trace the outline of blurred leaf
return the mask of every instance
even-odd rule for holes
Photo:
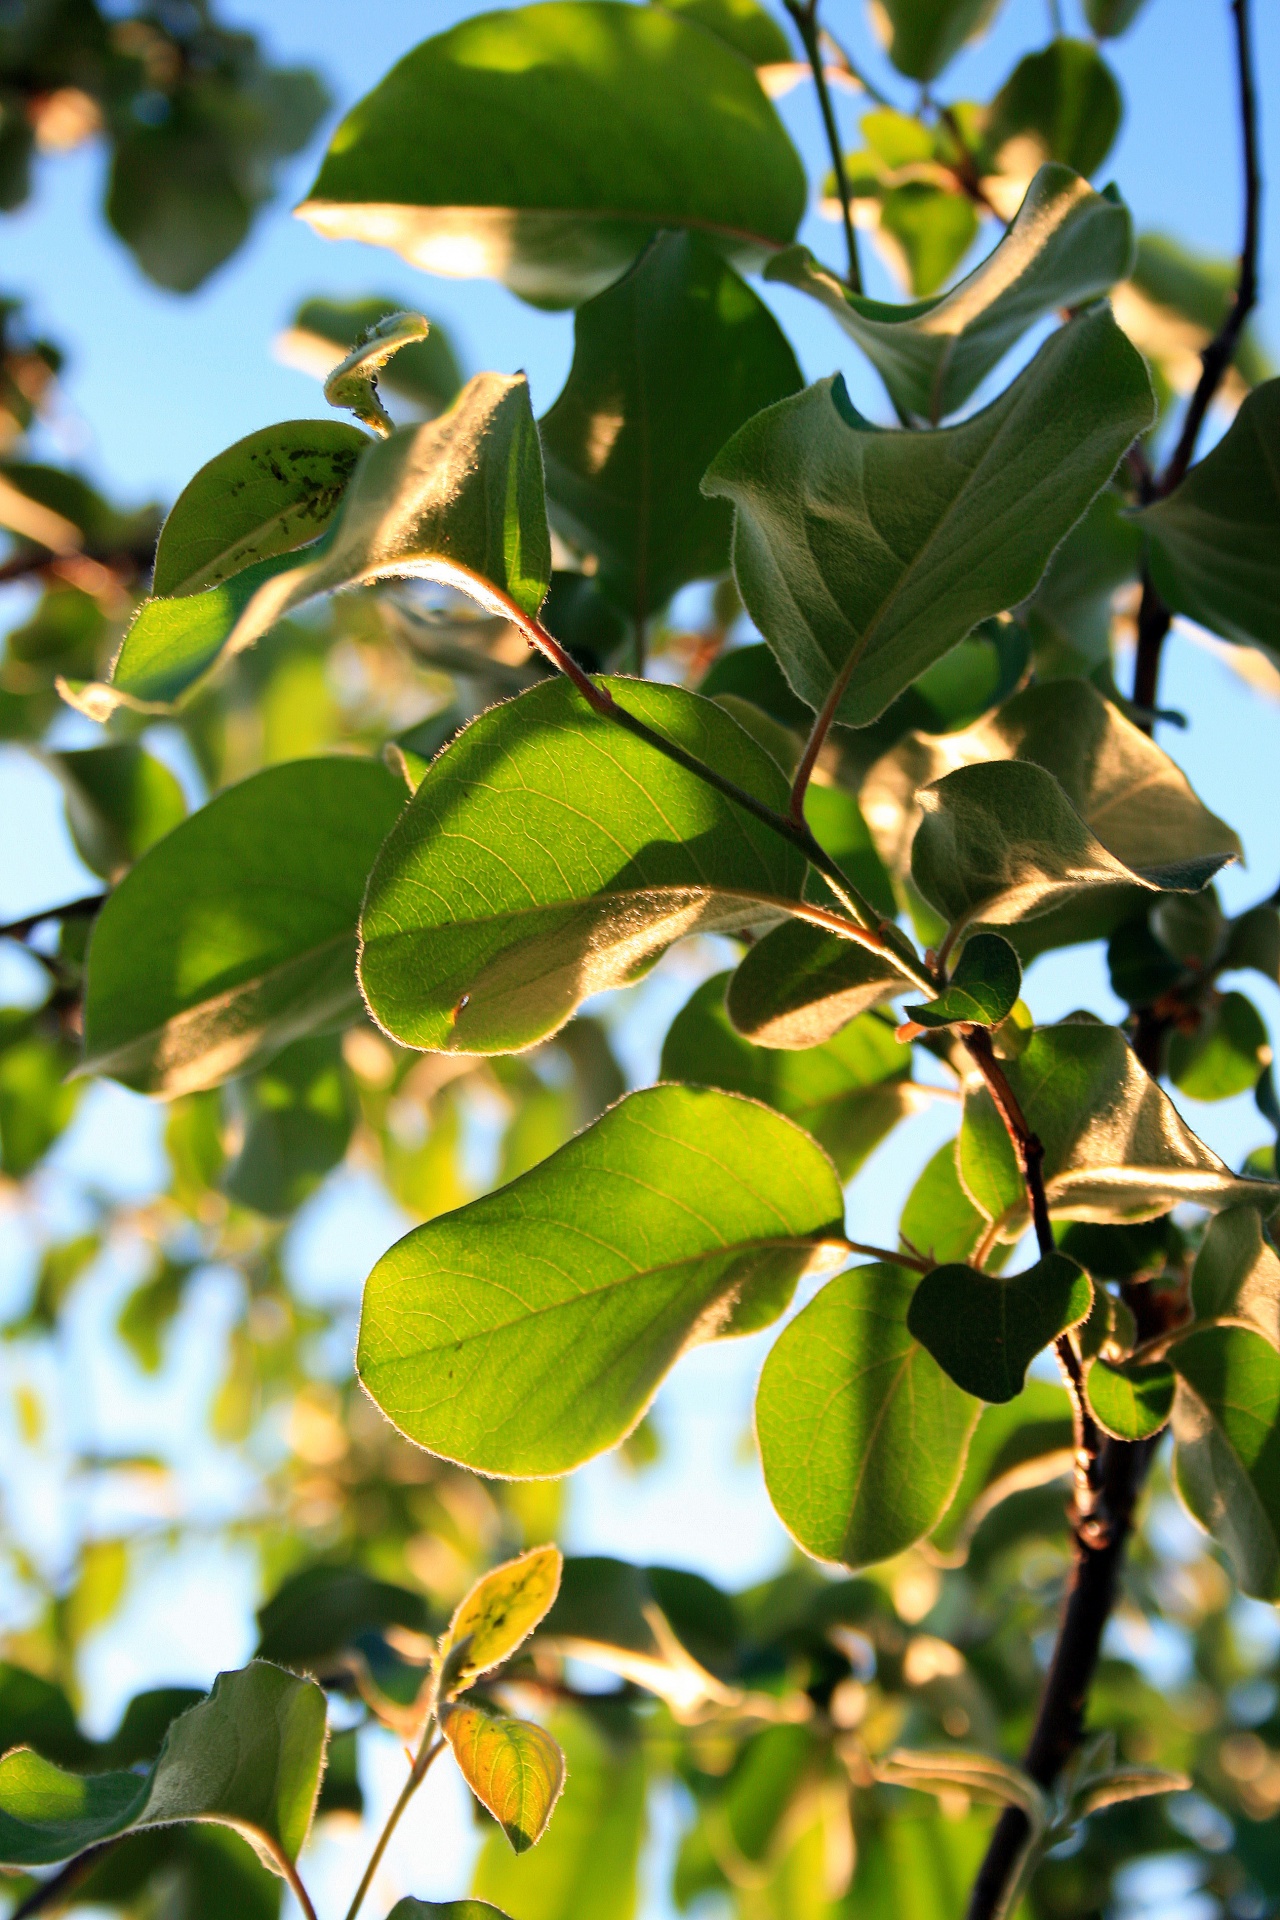
[[[354,108],[337,130],[302,214],[319,233],[386,244],[427,270],[491,274],[540,306],[578,305],[610,285],[658,228],[690,226],[717,236],[748,267],[792,237],[804,209],[804,178],[796,153],[741,55],[702,27],[654,5],[624,12],[598,0],[546,4],[477,16],[421,44]]]
[[[1043,1790],[1023,1771],[991,1755],[954,1748],[919,1753],[898,1748],[877,1766],[877,1776],[891,1784],[939,1793],[958,1788],[983,1803],[1017,1807],[1025,1816],[1036,1839],[1048,1822],[1049,1807]]]
[[[1246,996],[1235,992],[1211,996],[1200,1008],[1199,1023],[1192,1034],[1177,1028],[1168,1041],[1167,1072],[1174,1085],[1191,1098],[1207,1101],[1225,1099],[1255,1087],[1262,1072],[1270,1064],[1272,1052],[1267,1029],[1259,1013]]]
[[[502,1828],[515,1853],[523,1853],[543,1836],[565,1781],[565,1759],[553,1736],[533,1723],[494,1714],[474,1706],[451,1706],[441,1712],[442,1728],[465,1781]]]
[[[830,1255],[822,1243],[842,1229],[843,1201],[834,1170],[820,1148],[793,1123],[752,1102],[714,1091],[660,1086],[628,1096],[586,1131],[510,1186],[413,1231],[381,1258],[366,1284],[357,1361],[361,1380],[390,1419],[419,1444],[483,1471],[523,1476],[561,1473],[617,1442],[636,1422],[668,1369],[690,1343],[768,1325],[783,1311],[801,1274]],[[429,1320],[418,1303],[448,1275]]]
[[[138,1089],[176,1094],[207,1087],[268,1058],[307,1032],[349,1020],[359,1008],[354,973],[356,914],[377,849],[400,810],[403,789],[382,765],[337,757],[296,762],[264,771],[220,794],[149,852],[118,886],[97,920],[90,952],[85,1008],[85,1071],[107,1073]],[[140,974],[135,956],[144,948],[153,958]],[[166,928],[162,945],[150,938],[156,925]]]
[[[602,589],[636,622],[650,619],[687,581],[727,570],[733,518],[727,504],[702,497],[698,483],[713,456],[745,420],[803,385],[794,355],[768,308],[701,236],[668,232],[656,238],[622,279],[576,312],[574,363],[562,392],[541,423],[550,513],[559,533],[582,552],[596,556]]]
[[[933,1028],[964,1022],[996,1027],[1008,1016],[1019,997],[1022,979],[1021,967],[1014,949],[1000,935],[979,933],[967,940],[946,987],[938,998],[924,1005],[908,1005],[904,1010],[906,1017],[923,1026]]]
[[[292,1574],[257,1612],[260,1637],[254,1658],[306,1671],[327,1668],[329,1662],[371,1631],[388,1626],[402,1626],[417,1634],[427,1634],[431,1621],[422,1594],[375,1578],[359,1566],[319,1563]]]
[[[1226,434],[1171,493],[1143,510],[1137,520],[1149,536],[1149,562],[1154,583],[1168,606],[1240,645],[1255,641],[1280,652],[1280,475],[1277,471],[1275,448],[1280,439],[1280,379],[1267,382],[1247,397]]]
[[[623,982],[685,933],[771,923],[800,898],[805,863],[787,844],[700,780],[589,708],[563,678],[534,688],[475,720],[433,764],[372,872],[363,916],[360,976],[369,1005],[384,1029],[407,1045],[470,1053],[515,1051],[555,1032],[588,995]],[[776,808],[786,808],[787,784],[775,763],[715,704],[675,687],[615,680],[615,696],[630,710]],[[514,830],[523,849],[518,864],[509,854]]]
[[[45,1037],[32,1016],[11,1007],[0,1009],[0,1165],[11,1178],[20,1179],[30,1172],[71,1122],[82,1092],[78,1086],[66,1084],[66,1077],[75,1064],[75,1051],[70,1043]]]
[[[828,1041],[855,1018],[911,985],[885,957],[841,937],[796,920],[767,932],[747,953],[730,981],[725,1004],[734,1029],[757,1047],[807,1050]]]
[[[379,378],[385,365],[404,348],[424,341],[429,333],[429,323],[420,313],[398,310],[376,320],[325,377],[324,396],[331,406],[351,411],[365,426],[382,435],[394,431],[394,423],[378,397]]]
[[[719,655],[698,687],[704,697],[717,699],[724,694],[733,695],[758,707],[785,728],[807,732],[813,723],[814,711],[793,692],[770,648],[762,642],[728,648]]]
[[[564,1654],[610,1671],[664,1700],[678,1721],[697,1720],[711,1702],[722,1707],[734,1698],[720,1680],[736,1666],[738,1626],[732,1600],[699,1575],[669,1569],[640,1567],[603,1556],[575,1556],[566,1560],[559,1595],[538,1636]]]
[[[1129,281],[1114,292],[1115,309],[1121,325],[1153,364],[1166,392],[1191,393],[1201,372],[1200,353],[1228,315],[1240,271],[1237,259],[1210,257],[1192,251],[1165,234],[1149,233],[1139,236],[1136,261]],[[1223,388],[1224,398],[1237,406],[1249,388],[1268,378],[1273,370],[1248,323],[1239,340]]]
[[[960,1264],[933,1267],[919,1282],[907,1313],[907,1327],[955,1383],[980,1400],[995,1404],[1011,1401],[1023,1391],[1027,1366],[1041,1350],[1088,1315],[1093,1296],[1091,1281],[1075,1261],[1055,1251],[1021,1273],[1000,1277]]]
[[[837,699],[837,718],[852,726],[873,721],[907,685],[983,620],[1033,591],[1054,549],[1105,483],[1127,445],[1151,420],[1146,370],[1103,308],[1080,316],[1053,334],[1005,393],[969,421],[937,432],[883,432],[854,411],[839,375],[765,411],[739,431],[709,468],[703,487],[735,502],[734,571],[747,608],[780,659],[797,692],[816,707]],[[891,521],[895,540],[887,546],[879,529]]]
[[[154,1375],[162,1364],[164,1337],[181,1308],[192,1269],[190,1264],[166,1259],[161,1260],[159,1271],[132,1291],[125,1301],[117,1318],[117,1330],[142,1369]]]
[[[987,1514],[1006,1497],[1070,1473],[1074,1458],[1074,1433],[1069,1399],[1064,1388],[1033,1379],[1012,1400],[984,1408],[970,1442],[963,1476],[952,1501],[930,1538],[933,1549],[948,1555],[963,1554],[970,1538]]]
[[[1168,1357],[1179,1379],[1173,1412],[1175,1484],[1190,1513],[1226,1551],[1243,1592],[1268,1601],[1280,1597],[1280,1354],[1259,1335],[1245,1328],[1214,1327],[1192,1331],[1175,1343]]]
[[[321,1034],[294,1041],[251,1077],[230,1083],[232,1108],[243,1130],[241,1147],[222,1173],[221,1185],[234,1201],[276,1218],[290,1214],[346,1154],[356,1118],[355,1094],[338,1035]]]
[[[72,1706],[61,1687],[46,1678],[7,1661],[0,1663],[0,1751],[6,1752],[15,1747],[28,1747],[56,1764],[73,1767],[88,1765],[95,1745],[80,1732]]]
[[[1118,83],[1096,47],[1087,42],[1059,37],[1042,51],[1024,56],[993,100],[984,130],[985,140],[996,155],[999,170],[1025,176],[1045,161],[1060,162],[1084,177],[1095,173],[1112,147],[1121,122],[1123,105]]]
[[[70,835],[84,863],[104,880],[115,879],[186,816],[186,802],[179,782],[166,766],[134,742],[119,742],[99,747],[51,753],[42,756],[62,785]]]
[[[376,323],[406,307],[405,300],[373,296],[361,299],[344,300],[315,297],[300,304],[287,330],[277,341],[277,351],[283,359],[325,380],[339,361]],[[434,319],[426,336],[401,346],[379,374],[379,388],[405,398],[430,416],[444,411],[462,387],[462,377],[448,331]]]
[[[1239,1206],[1223,1211],[1211,1219],[1194,1266],[1191,1293],[1195,1314],[1198,1320],[1230,1319],[1254,1330],[1280,1352],[1280,1257],[1263,1237],[1261,1216],[1254,1206]]]
[[[917,1179],[907,1199],[900,1221],[900,1236],[920,1254],[939,1263],[963,1261],[973,1252],[983,1231],[984,1220],[963,1190],[957,1169],[957,1142],[950,1140],[935,1153]]]
[[[1079,306],[1125,277],[1134,245],[1129,212],[1119,200],[1096,194],[1068,167],[1053,165],[1039,169],[1009,230],[988,257],[953,289],[937,298],[897,307],[852,292],[800,246],[779,254],[769,263],[765,278],[790,284],[821,302],[874,362],[898,408],[923,420],[936,421],[958,410],[1023,334],[1056,308]],[[905,186],[881,208],[881,221],[899,235],[905,227]],[[967,200],[923,186],[921,191],[973,218]]]
[[[925,84],[936,77],[966,42],[982,32],[995,13],[1001,0],[883,0],[872,17],[890,59],[900,72]]]
[[[917,1276],[877,1263],[855,1269],[830,1282],[781,1333],[765,1363],[756,1402],[756,1426],[766,1484],[775,1509],[795,1539],[815,1557],[856,1567],[894,1556],[933,1529],[955,1493],[980,1404],[956,1388],[910,1333],[905,1321]]]
[[[441,1903],[424,1901],[406,1895],[391,1910],[386,1920],[493,1920],[508,1920],[508,1916],[486,1901],[469,1898]]]
[[[1132,23],[1145,0],[1084,0],[1085,13],[1091,30],[1101,38],[1116,37],[1125,32]]]
[[[1087,1400],[1097,1422],[1113,1437],[1130,1442],[1147,1439],[1159,1431],[1169,1419],[1175,1392],[1175,1374],[1167,1361],[1128,1364],[1095,1359],[1086,1376]]]
[[[786,34],[770,13],[755,0],[653,0],[676,14],[699,25],[723,40],[756,66],[787,63],[793,59],[792,50]]]
[[[504,1662],[538,1625],[555,1601],[559,1586],[563,1559],[557,1546],[540,1546],[486,1573],[457,1606],[441,1647],[443,1681],[451,1695],[464,1691],[475,1679]]]
[[[1280,985],[1280,912],[1275,907],[1263,905],[1250,909],[1228,924],[1225,947],[1221,957],[1221,966],[1224,971],[1236,968],[1251,968]]]

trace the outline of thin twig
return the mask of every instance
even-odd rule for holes
[[[846,281],[855,294],[863,292],[856,234],[852,213],[852,200],[839,130],[832,105],[823,61],[816,0],[783,0],[800,36],[811,68],[834,171],[841,208],[848,262]]]
[[[102,1858],[114,1851],[123,1839],[123,1835],[99,1843],[89,1848],[61,1867],[58,1872],[38,1884],[9,1914],[8,1920],[24,1920],[66,1901]]]
[[[355,1920],[400,1819],[433,1762],[445,1745],[441,1737],[430,1743],[430,1721],[406,1782],[379,1836],[347,1912],[346,1920]]]
[[[108,896],[105,891],[67,903],[47,908],[0,927],[0,937],[23,942],[39,926],[46,921],[93,917],[99,911]]]
[[[951,105],[940,108],[940,117],[954,141],[960,157],[959,165],[950,169],[969,198],[995,217],[1007,229],[1011,223],[997,208],[984,189],[975,156],[969,147],[955,112]]]
[[[820,40],[825,39],[836,55],[839,65],[860,88],[881,108],[896,111],[893,101],[877,86],[872,82],[858,64],[852,59],[844,46],[826,25],[820,28]]]
[[[928,1273],[936,1263],[922,1256],[901,1249],[894,1251],[869,1244],[846,1240],[842,1243],[849,1252],[866,1256],[872,1259],[923,1273]]]

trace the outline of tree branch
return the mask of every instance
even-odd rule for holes
[[[90,896],[86,896],[71,902],[47,908],[0,927],[0,937],[24,942],[36,928],[47,921],[94,917],[109,896],[105,891]]]
[[[854,292],[862,293],[862,284],[856,234],[853,221],[851,196],[840,136],[832,105],[823,62],[817,0],[783,0],[802,40],[812,73],[833,166],[841,208],[848,262],[847,283]]]
[[[114,1851],[124,1836],[118,1836],[91,1847],[68,1862],[49,1878],[39,1883],[10,1913],[7,1920],[29,1920],[29,1917],[66,1903],[81,1883],[102,1858]]]

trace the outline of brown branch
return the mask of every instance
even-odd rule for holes
[[[66,903],[46,908],[0,927],[0,937],[24,942],[36,928],[47,921],[94,917],[109,896],[105,891]]]
[[[839,131],[832,105],[823,62],[817,0],[783,0],[802,40],[812,73],[833,166],[841,208],[847,254],[847,284],[856,293],[863,292],[856,235],[852,213],[852,199]]]
[[[11,1911],[7,1920],[28,1920],[32,1916],[68,1902],[81,1883],[102,1858],[114,1851],[123,1839],[123,1835],[99,1843],[70,1860],[48,1879],[41,1882]]]
[[[1172,614],[1156,589],[1148,569],[1144,565],[1142,577],[1142,593],[1137,620],[1137,637],[1131,705],[1135,707],[1134,721],[1148,736],[1153,733],[1157,707],[1159,676],[1164,642],[1171,626]]]

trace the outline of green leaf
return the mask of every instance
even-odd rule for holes
[[[416,1634],[426,1634],[430,1625],[427,1604],[420,1593],[376,1579],[360,1567],[321,1563],[303,1568],[291,1575],[256,1613],[261,1637],[254,1658],[305,1671],[322,1671],[364,1636],[388,1626],[401,1626]]]
[[[404,309],[406,302],[386,295],[346,301],[316,297],[301,303],[288,328],[277,342],[277,352],[288,362],[325,380],[342,357],[379,321]],[[406,399],[431,416],[444,411],[458,393],[463,381],[448,332],[434,320],[426,337],[402,346],[379,375],[379,386]]]
[[[1012,1010],[1021,992],[1022,970],[1014,949],[1000,935],[980,933],[968,939],[947,985],[939,997],[925,1005],[909,1005],[903,1010],[908,1018],[925,1027],[942,1027],[961,1022],[997,1027]]]
[[[448,274],[491,274],[537,305],[579,305],[615,280],[659,227],[690,227],[710,234],[745,268],[792,238],[805,208],[805,184],[799,158],[741,54],[702,27],[659,6],[629,7],[602,0],[556,1],[473,17],[416,47],[340,124],[301,215],[321,234],[389,245],[417,266]]]
[[[105,880],[113,880],[186,816],[186,804],[180,784],[170,770],[135,742],[115,742],[101,747],[48,753],[42,756],[62,785],[68,824],[75,847],[87,866]]]
[[[1118,589],[1136,580],[1141,566],[1143,543],[1141,533],[1124,511],[1121,496],[1111,487],[1104,489],[1055,554],[1036,593],[1021,611],[1035,645],[1037,671],[1041,678],[1090,674],[1099,667],[1109,668],[1113,598]]]
[[[473,1872],[473,1892],[521,1920],[633,1920],[638,1902],[640,1853],[646,1830],[646,1768],[643,1748],[633,1740],[613,1738],[614,1728],[602,1715],[562,1711],[551,1720],[551,1728],[565,1755],[567,1779],[553,1822],[535,1851],[516,1857],[496,1831],[486,1839]]]
[[[1225,944],[1220,963],[1223,971],[1239,968],[1252,968],[1273,982],[1280,983],[1280,913],[1276,908],[1264,905],[1250,909],[1228,924]]]
[[[919,1176],[908,1197],[900,1222],[900,1238],[924,1257],[940,1263],[965,1261],[981,1238],[985,1219],[975,1208],[962,1187],[957,1168],[957,1142],[951,1139],[936,1151]]]
[[[978,232],[978,214],[968,198],[923,181],[911,181],[886,189],[880,197],[876,218],[879,233],[887,243],[885,250],[898,266],[899,276],[915,297],[934,296],[963,260]]]
[[[1096,1359],[1089,1369],[1086,1380],[1087,1400],[1097,1422],[1113,1437],[1130,1442],[1147,1439],[1159,1431],[1169,1419],[1175,1394],[1175,1373],[1167,1361],[1128,1364]]]
[[[546,1829],[565,1780],[565,1759],[553,1736],[532,1722],[496,1715],[474,1706],[452,1706],[441,1712],[442,1729],[466,1783],[501,1826],[514,1852],[520,1854],[536,1844]]]
[[[1023,1391],[1027,1366],[1042,1349],[1087,1316],[1093,1299],[1092,1283],[1076,1262],[1057,1252],[1044,1256],[1029,1270],[1002,1278],[963,1264],[934,1267],[920,1281],[907,1314],[907,1327],[955,1383],[974,1396],[993,1405],[1011,1401]]]
[[[16,1181],[26,1176],[65,1130],[74,1115],[82,1090],[66,1081],[75,1064],[74,1048],[69,1042],[46,1036],[32,1016],[11,1008],[0,1009],[0,1168]]]
[[[504,1662],[537,1626],[554,1603],[559,1588],[563,1559],[557,1546],[537,1547],[485,1574],[457,1606],[440,1650],[450,1691],[461,1692],[479,1676]]]
[[[1259,1335],[1244,1328],[1216,1327],[1193,1331],[1176,1343],[1168,1356],[1179,1379],[1173,1413],[1175,1483],[1187,1509],[1227,1552],[1243,1592],[1270,1601],[1280,1597],[1280,1354]]]
[[[796,1126],[763,1106],[720,1092],[662,1086],[628,1096],[586,1131],[504,1189],[414,1230],[382,1257],[366,1284],[358,1353],[359,1377],[390,1419],[421,1446],[485,1472],[524,1476],[562,1473],[620,1440],[636,1424],[666,1372],[687,1345],[769,1324],[784,1309],[801,1274],[830,1257],[830,1239],[841,1234],[843,1202],[835,1172],[822,1150]]]
[[[388,1915],[386,1920],[508,1920],[508,1916],[487,1901],[469,1898],[444,1902],[430,1902],[407,1896],[397,1902]]]
[[[1118,319],[1155,368],[1165,392],[1191,393],[1201,373],[1200,353],[1230,313],[1239,276],[1238,258],[1203,256],[1164,234],[1146,233],[1139,237],[1136,261],[1130,281],[1115,294]],[[1236,347],[1224,385],[1224,397],[1238,404],[1249,388],[1269,378],[1274,370],[1247,322]]]
[[[259,1661],[238,1672],[220,1674],[209,1697],[172,1722],[155,1765],[147,1774],[113,1772],[84,1776],[67,1773],[22,1747],[0,1760],[0,1859],[7,1865],[44,1865],[64,1860],[114,1835],[187,1821],[210,1821],[236,1828],[252,1843],[269,1866],[296,1859],[311,1823],[323,1762],[326,1708],[320,1687]]]
[[[384,1029],[406,1044],[442,1051],[499,1053],[518,1050],[556,1031],[589,994],[622,984],[683,934],[768,924],[800,909],[805,863],[778,835],[609,719],[594,714],[567,680],[548,681],[474,720],[434,762],[372,871],[362,922],[361,980],[370,1008]],[[674,687],[614,679],[610,688],[623,706],[769,804],[785,810],[788,786],[777,764],[713,703]]]
[[[766,1484],[778,1516],[802,1547],[817,1558],[857,1567],[893,1556],[932,1530],[956,1491],[980,1406],[951,1382],[907,1328],[907,1314],[916,1279],[897,1268],[879,1264],[857,1268],[831,1281],[783,1331],[766,1360],[756,1401],[756,1426]]]
[[[1186,1125],[1159,1086],[1147,1076],[1120,1032],[1089,1018],[1036,1029],[1025,1052],[1002,1067],[1029,1124],[1045,1146],[1043,1169],[1050,1210],[1060,1217],[1103,1223],[1152,1219],[1186,1200],[1213,1212],[1248,1202],[1270,1211],[1280,1198],[1280,1184],[1237,1177]],[[1003,1126],[985,1087],[967,1090],[960,1140],[960,1173],[967,1192],[1007,1242],[1016,1241],[1029,1223],[1025,1189]]]
[[[698,482],[723,443],[751,416],[802,387],[795,356],[768,308],[702,236],[668,232],[654,240],[625,277],[577,311],[573,365],[562,392],[541,423],[550,513],[559,534],[598,561],[600,585],[638,623],[650,618],[686,582],[727,570],[733,517],[727,504],[702,497]]]
[[[177,1262],[163,1258],[158,1272],[129,1294],[117,1318],[117,1330],[143,1371],[155,1374],[162,1364],[164,1336],[184,1303],[187,1284],[193,1269],[190,1263]]]
[[[883,956],[803,922],[793,920],[768,932],[749,950],[730,981],[725,1004],[734,1029],[758,1047],[808,1050],[829,1040],[856,1017],[909,986],[902,973]]]
[[[484,599],[484,582],[500,588],[530,614],[537,613],[550,580],[551,556],[545,517],[540,450],[525,377],[482,374],[470,381],[450,410],[437,420],[367,443],[329,530],[308,558],[278,554],[203,592],[145,602],[125,639],[108,688],[93,687],[79,700],[83,710],[99,718],[122,699],[156,705],[175,701],[222,657],[248,648],[289,612],[323,594],[386,578],[413,577],[439,581]]]
[[[1092,31],[1101,38],[1118,37],[1132,24],[1145,0],[1084,0],[1085,15]]]
[[[1207,1101],[1224,1099],[1253,1089],[1273,1056],[1265,1021],[1249,1000],[1237,991],[1211,996],[1200,1008],[1198,1025],[1190,1034],[1178,1028],[1170,1037],[1167,1061],[1168,1076],[1182,1092],[1192,1098]]]
[[[1030,170],[1026,156],[1029,148],[1038,160],[1059,162],[1087,177],[1098,169],[1112,147],[1121,122],[1123,106],[1119,87],[1108,65],[1089,42],[1058,37],[1045,49],[1022,58],[991,104],[984,130],[985,143],[995,152],[997,168],[1019,174]]]
[[[212,458],[186,485],[164,523],[156,554],[153,590],[158,596],[191,596],[216,585],[260,561],[287,553],[319,537],[339,506],[360,457],[369,447],[368,437],[344,422],[323,419],[287,421],[258,430]]]
[[[373,323],[331,370],[324,383],[324,396],[331,406],[352,412],[361,423],[380,434],[390,434],[395,424],[378,397],[379,378],[387,363],[404,348],[426,340],[430,325],[422,314],[401,310],[385,315]]]
[[[1240,1206],[1223,1211],[1211,1220],[1195,1262],[1192,1280],[1192,1302],[1197,1320],[1229,1320],[1254,1330],[1280,1352],[1280,1257],[1263,1237],[1261,1216],[1254,1206]]]
[[[253,1076],[231,1083],[231,1114],[241,1133],[241,1146],[219,1182],[233,1200],[279,1219],[292,1213],[347,1152],[356,1118],[356,1101],[351,1076],[343,1060],[339,1036],[321,1033],[293,1042]]]
[[[1109,477],[1129,442],[1151,422],[1151,404],[1145,368],[1106,310],[1097,308],[1056,331],[1006,393],[975,417],[942,431],[916,432],[874,429],[854,410],[839,375],[761,413],[738,432],[709,468],[703,488],[735,502],[734,570],[747,609],[781,661],[796,692],[816,708],[838,698],[838,719],[863,726],[984,618],[1007,608],[1033,591],[1053,551]]]
[[[1280,380],[1270,380],[1247,397],[1227,433],[1171,493],[1136,516],[1149,538],[1149,562],[1153,580],[1167,605],[1235,643],[1257,642],[1280,652],[1280,471],[1275,450],[1280,441]]]
[[[1074,1431],[1068,1395],[1063,1387],[1032,1379],[1013,1400],[984,1408],[971,1440],[962,1479],[951,1504],[930,1537],[932,1548],[954,1560],[963,1560],[970,1540],[986,1515],[1005,1498],[1070,1474],[1074,1458]]]
[[[272,767],[223,792],[146,854],[111,896],[96,923],[90,947],[85,1006],[85,1072],[106,1073],[140,1090],[176,1094],[209,1086],[263,1061],[306,1033],[352,1020],[360,1008],[354,974],[356,920],[367,874],[401,807],[403,788],[381,764],[338,756]],[[147,968],[138,968],[138,953],[149,953]]]
[[[790,63],[793,58],[791,46],[783,29],[757,0],[653,0],[686,20],[691,20],[723,40],[756,66]]]
[[[887,1783],[932,1792],[944,1792],[958,1788],[981,1803],[1016,1807],[1024,1813],[1036,1838],[1043,1830],[1048,1820],[1048,1805],[1044,1791],[1023,1771],[991,1755],[955,1748],[925,1751],[895,1750],[876,1767],[876,1776]]]
[[[765,1050],[742,1039],[729,1021],[724,992],[732,976],[723,973],[704,982],[678,1014],[664,1041],[660,1071],[663,1080],[693,1082],[751,1096],[774,1107],[808,1130],[831,1155],[841,1179],[845,1182],[899,1119],[919,1108],[928,1098],[910,1081],[911,1051],[897,1042],[892,1022],[873,1014],[861,1016],[822,1046],[796,1051]]]
[[[1133,256],[1130,214],[1121,201],[1097,194],[1071,168],[1049,164],[1038,171],[1013,222],[991,254],[953,289],[935,298],[897,307],[854,293],[801,247],[790,248],[770,261],[764,277],[794,286],[826,306],[877,367],[894,402],[905,414],[935,422],[959,409],[1027,329],[1058,308],[1082,305],[1125,277]],[[882,208],[881,221],[893,225],[893,201]],[[962,209],[968,204],[950,194],[940,197]]]
[[[890,59],[901,73],[924,83],[934,79],[967,41],[982,32],[996,11],[1000,0],[883,0],[872,17]]]
[[[723,695],[731,695],[754,704],[786,729],[807,733],[813,722],[813,709],[798,698],[789,685],[771,649],[762,642],[732,647],[721,652],[700,684],[699,690],[705,697],[718,699]]]
[[[583,1556],[567,1559],[558,1600],[543,1623],[540,1636],[566,1656],[581,1659],[610,1671],[662,1698],[679,1721],[695,1721],[711,1702],[722,1707],[738,1698],[716,1675],[733,1668],[738,1629],[732,1601],[700,1576],[658,1568],[642,1568],[603,1556]],[[718,1673],[710,1672],[702,1659],[712,1662]]]

